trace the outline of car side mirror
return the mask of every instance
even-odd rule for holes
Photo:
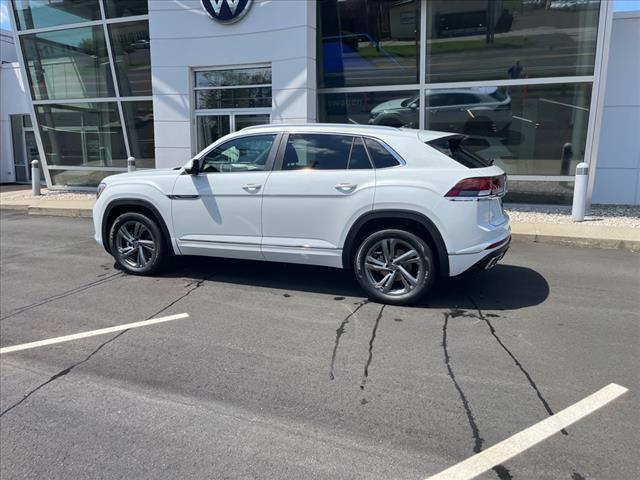
[[[413,104],[412,102],[409,106],[411,110],[416,110],[418,108],[418,104],[414,102]]]
[[[197,176],[200,172],[200,160],[197,158],[193,158],[185,167],[185,172],[191,175]]]

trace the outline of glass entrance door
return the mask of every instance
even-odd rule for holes
[[[198,152],[202,150],[223,136],[250,126],[266,124],[270,123],[270,114],[261,112],[257,113],[245,113],[231,112],[219,113],[217,112],[213,114],[196,113],[197,147]]]

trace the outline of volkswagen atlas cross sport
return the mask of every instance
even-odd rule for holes
[[[327,124],[275,124],[247,128],[219,139],[182,167],[171,170],[145,170],[108,177],[99,187],[94,212],[95,239],[109,252],[124,271],[139,275],[152,275],[170,258],[177,255],[198,255],[295,263],[352,269],[361,287],[372,299],[389,304],[412,304],[424,295],[440,276],[456,276],[473,267],[491,268],[504,256],[511,239],[509,221],[501,205],[507,182],[504,171],[464,148],[464,136],[438,132],[396,129],[391,127]]]

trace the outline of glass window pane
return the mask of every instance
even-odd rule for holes
[[[114,18],[138,15],[144,15],[148,14],[148,0],[103,0],[104,2],[106,17],[109,18]]]
[[[49,27],[59,25],[78,23],[86,21],[99,20],[101,17],[99,4],[98,0],[14,0],[13,3],[19,30]]]
[[[196,90],[196,109],[235,108],[249,108],[266,107],[270,108],[272,105],[272,94],[271,87],[258,87],[254,88],[241,88],[202,90]]]
[[[413,128],[419,128],[419,102],[418,91],[397,91],[395,92],[365,92],[338,94],[319,94],[319,117],[321,122],[366,124]]]
[[[77,170],[64,170],[50,169],[49,172],[53,185],[59,186],[78,187],[97,187],[102,180],[108,176],[116,174],[121,172],[105,171]]]
[[[27,128],[31,128],[32,127],[32,123],[30,115],[23,115],[23,126]]]
[[[419,56],[419,48],[420,0],[397,1],[377,0],[326,0],[318,2],[318,78],[320,87],[413,84],[418,82]]]
[[[588,83],[533,85],[502,87],[481,87],[458,89],[431,90],[426,92],[427,101],[433,95],[453,95],[459,91],[476,96],[478,101],[473,104],[439,106],[435,108],[426,103],[425,120],[427,129],[462,133],[470,136],[463,143],[464,147],[484,158],[491,158],[509,174],[528,175],[569,175],[584,158],[592,85]]]
[[[256,135],[234,139],[216,148],[207,154],[203,159],[201,171],[205,173],[221,173],[236,172],[259,171],[264,170],[272,145],[277,135]]]
[[[400,165],[400,162],[379,142],[375,140],[367,138],[365,141],[368,151],[376,168],[386,168]]]
[[[213,87],[230,86],[272,84],[272,71],[268,66],[263,68],[253,68],[226,70],[200,71],[195,73],[195,81],[196,87]]]
[[[335,135],[311,134],[290,134],[286,146],[283,159],[282,170],[312,169],[325,170],[345,169],[347,168],[353,137],[349,136]]]
[[[142,101],[138,102],[122,102],[123,114],[131,152],[132,156],[136,158],[136,167],[141,168],[155,168],[155,160],[154,128],[153,119],[153,106],[151,101]]]
[[[426,82],[444,82],[585,75],[593,75],[600,0],[520,1],[486,0],[428,0],[427,4],[427,63]]]
[[[108,56],[102,27],[85,27],[67,30],[25,35],[21,39],[31,89],[34,100],[86,98],[113,96],[114,92]]]
[[[114,102],[100,103],[64,104],[39,105],[35,107],[45,153],[48,165],[85,166],[107,166],[126,167],[127,154],[117,106]]]
[[[149,30],[147,21],[114,24],[109,26],[109,33],[119,86],[120,96],[139,96],[152,94],[151,81],[150,53]]]
[[[270,124],[270,114],[235,114],[235,130],[238,131],[244,128],[257,125]]]
[[[574,182],[542,181],[522,181],[509,179],[508,184],[508,191],[504,199],[505,202],[531,204],[529,203],[558,204],[572,205]]]
[[[205,116],[197,115],[196,120],[198,151],[202,150],[216,141],[223,136],[230,133],[230,119],[229,115],[209,115]]]

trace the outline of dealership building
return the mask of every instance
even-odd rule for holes
[[[196,152],[228,133],[261,123],[306,122],[352,123],[450,131],[467,134],[466,145],[504,169],[509,175],[509,200],[523,202],[570,203],[575,169],[579,161],[590,164],[589,197],[593,203],[640,204],[640,13],[613,13],[611,1],[581,0],[11,0],[13,32],[2,31],[0,182],[29,182],[29,161],[41,159],[43,181],[50,187],[93,188],[106,176],[127,170],[127,157],[135,156],[138,169],[183,166]]]

